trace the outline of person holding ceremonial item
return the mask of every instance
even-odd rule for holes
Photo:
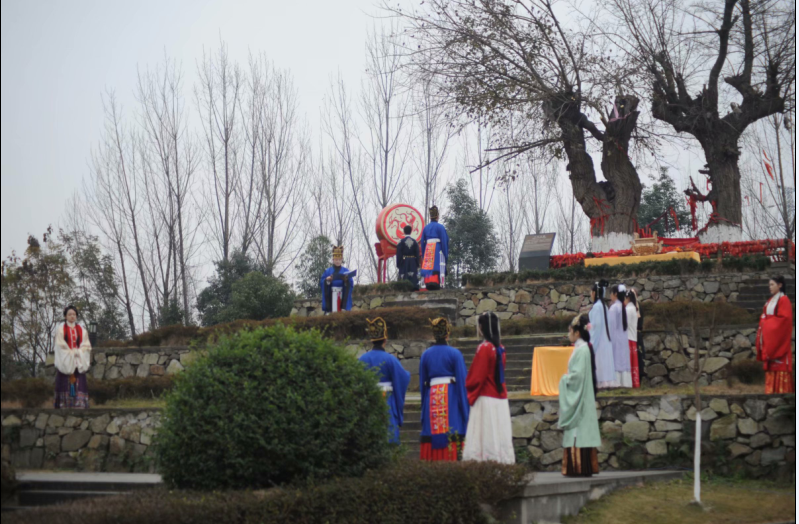
[[[463,457],[463,461],[494,462],[505,464],[514,464],[516,459],[513,445],[512,428],[505,376],[506,354],[501,342],[500,325],[498,317],[492,312],[485,312],[478,318],[478,328],[484,341],[478,348],[473,362],[468,374],[466,384],[469,402],[472,407],[470,412]]]
[[[354,271],[350,271],[342,265],[343,261],[344,250],[343,246],[338,246],[333,248],[332,267],[328,268],[321,277],[320,284],[322,291],[322,308],[325,313],[335,313],[343,310],[350,311],[352,307],[352,292]]]
[[[792,350],[791,345],[794,326],[791,300],[785,295],[785,277],[779,276],[770,280],[769,286],[772,297],[765,305],[761,319],[756,341],[757,360],[763,362],[766,375],[765,394],[794,393],[792,357]]]
[[[623,305],[623,301],[626,295],[626,288],[622,285],[611,288],[611,303],[608,318],[615,370],[615,380],[623,388],[633,388],[632,380],[630,350],[627,331],[627,319]]]
[[[595,353],[598,384],[598,389],[609,389],[619,387],[620,384],[616,381],[611,334],[608,319],[608,310],[604,300],[604,293],[607,283],[603,281],[595,284],[592,289],[591,294],[593,306],[589,314],[592,330],[590,330],[591,340]]]
[[[559,384],[559,425],[563,432],[563,445],[564,456],[562,466],[562,475],[569,477],[589,477],[599,473],[597,448],[601,446],[601,438],[596,408],[597,382],[593,354],[593,350],[590,346],[590,330],[589,319],[582,315],[574,319],[569,331],[569,339],[574,345],[574,350],[569,361],[567,374],[562,377]]]
[[[91,346],[88,335],[84,329],[77,323],[78,311],[75,307],[70,305],[64,311],[64,324],[57,326],[55,336],[55,365],[56,371],[54,408],[59,409],[89,409],[89,400],[86,374],[91,367]]]
[[[439,222],[439,212],[437,206],[432,206],[429,211],[430,223],[425,226],[421,241],[421,247],[423,251],[423,258],[421,274],[424,279],[426,289],[432,291],[440,289],[444,286],[448,256],[449,241],[446,229]]]
[[[462,353],[449,345],[450,323],[446,318],[438,318],[431,321],[435,340],[435,345],[426,350],[421,357],[420,370],[421,399],[422,405],[421,460],[432,461],[457,461],[467,432],[470,408],[466,388],[467,371]]]
[[[640,388],[640,374],[639,370],[643,362],[639,361],[638,344],[638,327],[640,314],[638,309],[637,298],[634,288],[625,294],[624,304],[625,308],[626,323],[629,345],[631,367],[632,387],[636,389]]]
[[[403,424],[405,399],[410,380],[410,373],[404,369],[396,357],[387,353],[384,348],[388,339],[386,322],[381,318],[376,318],[374,321],[367,319],[368,326],[367,331],[373,346],[371,350],[359,358],[369,369],[373,369],[377,372],[379,381],[378,386],[382,390],[389,408],[390,426],[389,441],[393,444],[400,445],[400,429]]]
[[[406,225],[404,228],[405,238],[398,243],[397,247],[396,262],[400,280],[406,280],[412,283],[415,291],[419,291],[418,270],[421,264],[421,258],[419,244],[411,235],[413,230],[412,226]]]

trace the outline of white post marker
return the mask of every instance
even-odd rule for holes
[[[701,451],[702,425],[701,414],[697,410],[696,417],[696,423],[694,459],[694,498],[696,503],[701,505],[701,484],[700,473]]]

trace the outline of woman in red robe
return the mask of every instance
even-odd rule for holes
[[[766,394],[793,393],[794,389],[792,371],[792,351],[791,344],[794,325],[793,318],[792,304],[785,294],[785,278],[780,276],[772,279],[769,284],[772,297],[765,306],[761,320],[756,342],[757,359],[763,363],[766,374]]]

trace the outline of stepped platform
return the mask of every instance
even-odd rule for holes
[[[757,279],[749,279],[743,282],[739,289],[738,299],[736,305],[751,311],[761,311],[765,304],[771,297],[769,293],[769,279],[765,278],[759,278]],[[792,304],[796,304],[796,283],[795,279],[786,279],[786,288],[785,292]]]
[[[604,472],[590,479],[565,478],[560,473],[539,473],[532,477],[528,485],[519,497],[506,501],[498,510],[500,520],[506,524],[525,524],[559,522],[561,518],[577,514],[584,505],[622,487],[637,485],[648,482],[680,479],[684,473],[677,471],[641,471],[637,472]],[[32,508],[55,505],[80,500],[122,495],[144,489],[154,488],[163,484],[160,475],[136,474],[20,472],[17,477],[21,487],[18,493],[18,504],[3,508],[3,512],[22,511]]]

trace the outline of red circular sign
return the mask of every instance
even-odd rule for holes
[[[395,246],[405,237],[404,227],[409,224],[413,229],[411,236],[418,241],[422,239],[421,238],[425,224],[423,216],[414,207],[404,204],[393,204],[382,210],[377,219],[376,224],[376,232],[379,239],[387,241],[390,245]]]

